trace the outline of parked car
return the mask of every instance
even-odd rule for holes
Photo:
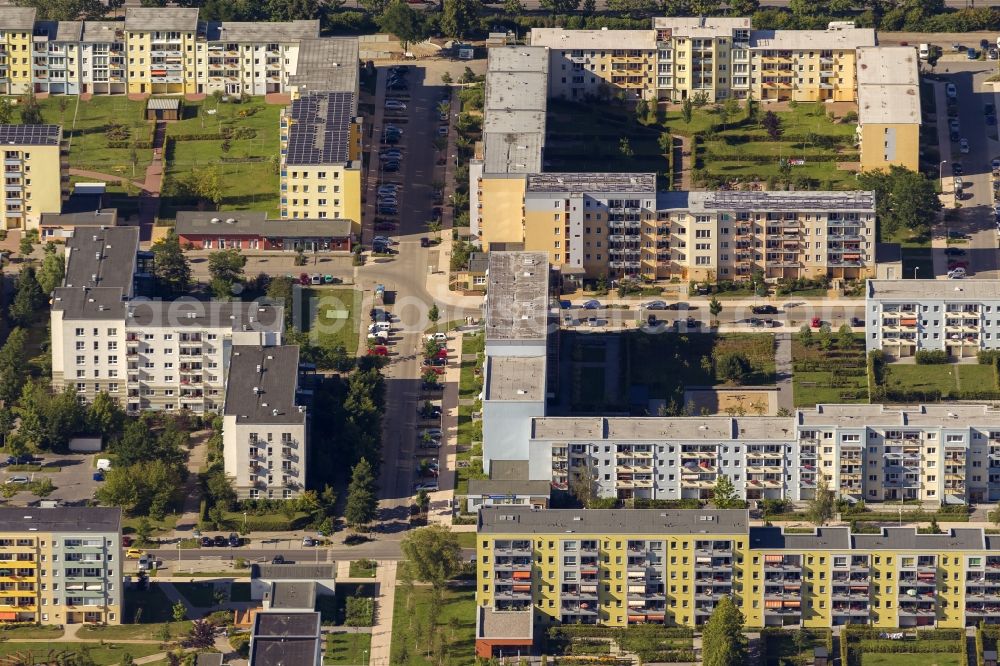
[[[952,162],[952,171],[953,175],[963,175],[964,171],[963,165],[959,162]]]
[[[966,52],[966,56],[968,60],[974,60],[978,59],[978,53],[975,48],[969,47]]]
[[[316,544],[315,540],[308,536],[304,536],[302,540],[302,547],[314,547]]]
[[[282,554],[278,554],[271,558],[271,564],[285,564],[286,561]]]
[[[420,240],[420,246],[423,248],[430,247],[430,239],[426,237],[421,237]]]
[[[950,131],[956,132],[960,131],[960,123],[957,118],[953,118],[949,120],[949,127]]]
[[[400,161],[389,161],[383,163],[382,166],[383,171],[388,172],[398,172],[400,168]]]
[[[667,310],[667,302],[660,300],[654,300],[646,303],[644,307],[648,310]]]
[[[368,350],[367,354],[370,356],[381,356],[385,357],[389,355],[388,348],[384,345],[375,345]]]
[[[437,132],[438,136],[444,137],[448,136],[449,132],[449,128],[446,124],[438,127]]]
[[[954,83],[948,82],[946,85],[946,93],[947,97],[952,98],[957,98],[957,89]]]
[[[814,328],[820,328],[823,324],[823,323],[820,317],[813,317],[811,320],[811,327]]]
[[[127,535],[123,535],[121,542],[121,546],[126,548],[132,546],[134,541],[132,537]]]
[[[428,340],[433,340],[439,343],[447,343],[448,339],[447,334],[442,332],[438,332],[433,334],[429,334],[427,337]]]
[[[16,475],[18,476],[12,476],[7,478],[6,483],[9,484],[16,484],[21,485],[30,483],[28,477],[24,476]]]
[[[949,134],[949,139],[951,142],[955,142],[959,141],[960,137],[958,131],[951,131]]]
[[[212,547],[214,544],[213,538],[206,536],[202,536],[200,539],[200,547]]]
[[[144,553],[143,549],[137,548],[128,548],[125,553],[126,559],[137,559],[141,557]]]
[[[948,256],[964,256],[966,253],[965,249],[950,247],[945,249],[945,254]]]
[[[959,142],[959,149],[962,154],[968,154],[970,151],[970,146],[969,141],[965,138],[961,138]]]
[[[221,535],[218,535],[213,538],[214,546],[217,547],[225,547],[229,544],[227,538]]]
[[[407,108],[406,104],[398,100],[390,99],[386,99],[384,108],[387,110],[396,111],[405,111]]]
[[[597,300],[591,299],[583,303],[581,307],[584,309],[593,310],[597,309],[601,309],[602,307],[601,303]]]
[[[415,485],[415,490],[418,491],[422,490],[426,492],[430,492],[437,491],[439,487],[437,482],[423,482]]]
[[[434,439],[440,439],[443,435],[443,431],[439,428],[430,428],[422,430],[417,435],[424,438],[425,435]]]
[[[762,305],[760,306],[756,306],[751,309],[754,314],[776,314],[779,312],[778,308],[772,305]]]

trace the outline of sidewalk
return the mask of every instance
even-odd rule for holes
[[[379,561],[375,580],[378,585],[378,595],[375,606],[375,622],[372,628],[371,651],[370,655],[369,666],[390,666],[391,650],[391,640],[394,605],[394,594],[396,581],[397,561]]]

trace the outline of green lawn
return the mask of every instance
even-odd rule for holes
[[[34,664],[56,662],[61,654],[82,656],[87,655],[98,666],[110,666],[120,664],[126,654],[139,658],[159,653],[164,651],[158,643],[142,644],[111,644],[68,642],[55,644],[55,648],[45,644],[34,643],[2,642],[0,646],[0,656],[19,655],[22,661],[17,663],[29,663]]]
[[[358,352],[359,324],[358,312],[361,306],[361,293],[352,289],[334,288],[312,288],[305,291],[304,296],[307,300],[311,317],[309,328],[310,338],[314,343],[327,348],[332,348],[342,344],[350,356]],[[346,317],[340,316],[346,312]]]
[[[460,367],[460,375],[459,398],[473,398],[477,396],[482,388],[482,381],[476,371],[479,365],[476,360],[470,360],[466,361],[462,361]]]
[[[863,653],[861,660],[861,666],[911,666],[916,662],[923,666],[965,666],[960,653],[922,653],[918,654],[900,653]]]
[[[200,608],[207,608],[215,606],[216,602],[214,598],[214,584],[210,582],[199,582],[195,583],[172,583],[178,592],[182,595],[193,605]]]
[[[463,354],[476,354],[484,352],[485,346],[485,339],[482,333],[468,335],[470,334],[463,335],[463,340],[461,352]]]
[[[823,403],[868,403],[867,378],[865,372],[864,342],[862,334],[856,334],[855,345],[851,350],[844,351],[836,348],[824,352],[816,345],[806,348],[799,342],[797,334],[792,337],[793,377],[793,393],[796,407],[809,407]]]
[[[349,567],[349,576],[352,578],[374,578],[376,574],[377,563],[373,561],[367,560],[359,561],[351,561]]]
[[[994,372],[990,365],[981,365],[977,363],[975,364],[961,364],[956,366],[958,373],[960,386],[964,390],[985,390],[989,388],[996,388]]]
[[[324,664],[350,666],[367,666],[371,643],[371,634],[367,633],[327,633],[326,650],[324,657]]]
[[[185,621],[180,623],[174,622],[165,622],[145,624],[97,625],[85,625],[80,628],[78,638],[88,640],[98,640],[102,639],[107,641],[120,640],[160,640],[163,625],[170,626],[171,636],[176,637],[185,635],[190,631],[191,621]]]
[[[473,662],[475,635],[475,591],[471,588],[445,589],[441,603],[436,603],[431,587],[421,586],[408,587],[397,584],[394,605],[392,633],[391,663],[395,666],[428,666],[435,664],[454,666],[466,666]]]
[[[929,365],[903,364],[895,363],[887,366],[889,370],[887,388],[892,388],[900,390],[921,391],[939,390],[944,396],[953,390],[957,389],[955,378],[958,366],[954,364]]]
[[[153,536],[173,531],[179,516],[178,514],[169,514],[159,521],[147,517],[153,529]],[[137,527],[141,521],[141,517],[131,517],[127,518],[123,518],[123,534],[134,534]]]
[[[123,621],[136,624],[169,622],[173,619],[172,610],[172,604],[156,583],[151,581],[148,590],[140,591],[133,588],[126,590],[124,597]]]
[[[463,548],[475,548],[477,535],[475,532],[457,532],[456,535],[459,545]]]
[[[35,626],[37,625],[27,625],[23,626],[0,627],[0,640],[33,639],[56,639],[61,637],[64,633],[63,628],[59,626],[47,625]]]
[[[270,217],[279,217],[279,176],[272,158],[277,156],[279,143],[279,118],[282,107],[278,105],[266,105],[260,97],[243,104],[217,103],[213,97],[200,102],[192,102],[184,104],[184,120],[168,125],[168,136],[175,137],[219,132],[225,130],[251,130],[256,136],[230,139],[228,152],[224,150],[224,141],[216,138],[188,141],[176,141],[167,155],[166,181],[180,177],[196,168],[210,168],[218,171],[223,198],[219,206],[221,210],[265,210]],[[175,217],[177,208],[194,208],[166,195],[160,217],[168,219]],[[207,114],[207,110],[216,110],[214,115]]]
[[[109,148],[105,130],[110,121],[125,125],[129,128],[131,140],[150,141],[152,137],[152,124],[144,120],[145,102],[129,101],[125,96],[95,96],[88,102],[80,101],[77,109],[78,98],[70,96],[56,96],[38,100],[42,110],[43,119],[47,122],[63,125],[64,138],[70,147],[68,159],[70,167],[97,171],[131,178],[133,174],[130,148]],[[148,149],[136,149],[135,175],[138,180],[143,180],[145,168],[152,160],[152,150]]]

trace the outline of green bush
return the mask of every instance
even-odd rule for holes
[[[354,596],[346,599],[345,625],[353,627],[366,627],[373,626],[374,618],[374,606],[373,599],[368,597]]]
[[[241,657],[246,658],[249,656],[249,651],[250,635],[245,633],[229,636],[229,642],[232,647]]]
[[[908,641],[886,640],[863,640],[858,645],[858,649],[863,653],[891,653],[910,654],[933,653],[957,653],[962,651],[961,641],[949,640],[926,640]]]
[[[926,365],[945,364],[949,362],[949,355],[943,350],[918,350],[915,355],[915,362],[919,365]]]

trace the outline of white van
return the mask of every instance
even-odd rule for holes
[[[96,468],[100,470],[107,471],[111,469],[112,465],[110,460],[105,458],[99,458],[96,462]]]
[[[919,44],[918,53],[919,59],[926,60],[929,56],[929,44],[924,43]]]

